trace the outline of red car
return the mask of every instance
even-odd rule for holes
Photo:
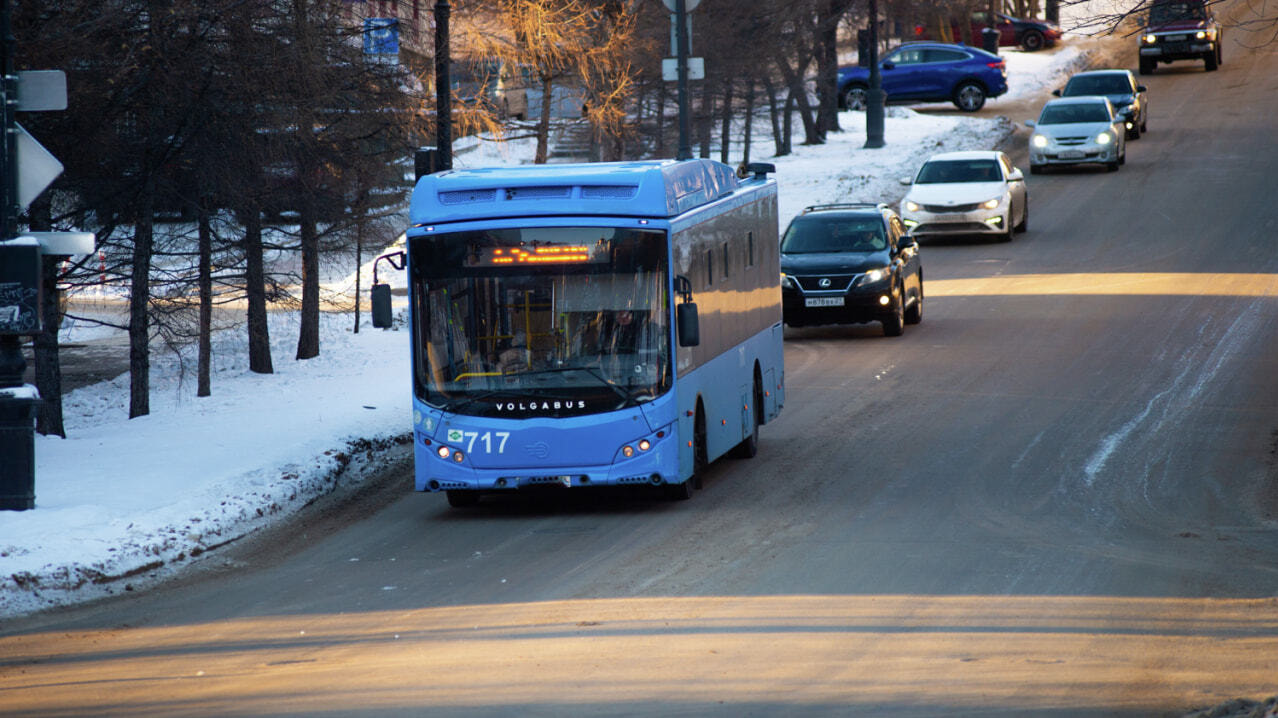
[[[1055,45],[1061,38],[1061,31],[1059,26],[1042,20],[1018,18],[998,13],[993,27],[999,31],[999,47],[1021,47],[1027,51],[1034,51]],[[982,46],[982,31],[991,25],[988,11],[972,12],[970,19],[971,41],[976,46]],[[932,39],[928,26],[919,24],[915,26],[915,39],[921,40]],[[953,23],[951,27],[954,41],[961,41],[963,36],[957,23]]]
[[[1206,71],[1215,71],[1222,62],[1222,29],[1215,19],[1207,2],[1200,0],[1161,0],[1150,7],[1147,24],[1141,36],[1139,55],[1139,71],[1143,76],[1152,73],[1158,64],[1182,60],[1202,60]]]

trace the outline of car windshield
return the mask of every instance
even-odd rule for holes
[[[1089,103],[1085,104],[1050,104],[1044,107],[1038,121],[1040,125],[1082,123],[1110,122],[1110,118],[1104,105],[1097,103]]]
[[[960,160],[928,161],[919,171],[915,184],[983,182],[993,182],[1002,181],[996,161],[991,159],[974,159],[972,160]]]
[[[1072,78],[1067,84],[1062,95],[1068,96],[1091,95],[1127,95],[1132,93],[1132,88],[1127,78],[1121,75],[1097,75],[1093,76],[1080,76]]]
[[[850,217],[846,216],[801,216],[794,219],[786,230],[781,243],[781,252],[789,254],[819,253],[870,252],[882,251],[887,248],[882,221],[877,217]]]
[[[1182,20],[1197,20],[1204,19],[1205,15],[1202,4],[1194,2],[1162,2],[1153,5],[1150,11],[1150,23],[1155,24],[1172,22]]]

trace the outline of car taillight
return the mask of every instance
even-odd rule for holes
[[[1005,66],[1005,60],[998,60],[1000,61],[987,63],[987,66],[994,69],[1003,69]]]

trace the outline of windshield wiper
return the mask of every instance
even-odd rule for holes
[[[577,371],[584,372],[593,377],[616,393],[625,402],[622,406],[630,406],[637,405],[638,401],[633,393],[626,388],[611,381],[595,368],[582,366],[563,366],[523,372],[519,375],[525,377],[533,375],[566,373]]]

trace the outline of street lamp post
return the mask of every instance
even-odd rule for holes
[[[448,0],[437,0],[434,8],[435,26],[435,52],[434,65],[436,81],[436,132],[437,164],[432,170],[437,171],[452,169],[451,124],[451,92],[449,30],[449,18],[451,10]]]
[[[877,0],[869,0],[869,86],[866,102],[866,137],[865,148],[880,148],[884,146],[884,117],[885,95],[883,91],[879,64],[877,27],[878,23]]]
[[[687,0],[676,0],[676,40],[679,136],[678,160],[692,159],[690,140],[690,118],[688,76],[689,39],[687,35]]]

